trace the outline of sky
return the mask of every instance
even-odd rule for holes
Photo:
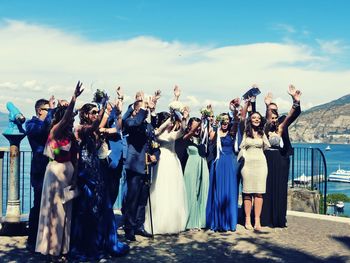
[[[105,90],[111,98],[115,98],[115,88],[121,85],[126,96],[126,104],[131,103],[136,92],[141,89],[148,95],[159,89],[163,92],[157,110],[166,110],[173,97],[172,92],[174,85],[179,85],[182,91],[180,100],[191,108],[191,116],[198,116],[200,108],[212,103],[216,114],[228,110],[228,101],[240,96],[254,84],[258,84],[262,92],[258,99],[258,110],[264,112],[263,99],[267,92],[272,92],[281,110],[286,112],[291,106],[291,100],[287,92],[288,85],[293,84],[302,91],[302,110],[342,97],[350,93],[350,20],[348,13],[350,2],[345,0],[323,1],[308,0],[280,1],[181,1],[150,0],[138,1],[80,1],[32,1],[0,0],[0,112],[6,112],[6,102],[12,101],[28,119],[34,114],[34,104],[36,99],[54,97],[69,100],[78,80],[82,81],[85,89],[77,104],[81,105],[92,100],[93,94],[97,88]]]

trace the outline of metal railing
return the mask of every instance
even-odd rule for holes
[[[319,211],[322,213],[326,213],[327,203],[326,196],[327,198],[327,166],[325,156],[319,148],[310,148],[294,147],[294,154],[290,160],[289,185],[290,188],[300,187],[307,188],[311,190],[317,190],[323,195],[323,211]],[[32,151],[20,151],[20,164],[19,189],[21,205],[20,208],[22,214],[28,214],[31,206],[32,206],[33,192],[30,183],[30,167],[32,155]],[[9,151],[0,151],[0,217],[4,216],[6,212],[9,171]]]
[[[32,206],[33,192],[30,183],[30,168],[32,156],[32,151],[20,151],[20,167],[19,182],[18,186],[19,188],[20,206],[20,210],[21,214],[28,214],[31,206]],[[8,197],[10,166],[10,156],[9,151],[0,151],[0,217],[5,216],[7,205]]]
[[[290,168],[289,175],[289,187],[293,188],[298,187],[306,188],[312,190],[318,190],[322,197],[322,203],[320,213],[326,214],[327,208],[327,165],[325,157],[323,153],[319,148],[294,147],[294,154],[291,158]]]

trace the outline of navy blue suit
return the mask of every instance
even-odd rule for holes
[[[28,247],[31,248],[35,248],[38,225],[41,198],[42,186],[47,164],[48,164],[48,157],[43,155],[44,148],[47,140],[52,119],[54,111],[55,110],[49,109],[46,117],[44,121],[34,116],[29,120],[25,124],[26,132],[32,151],[33,155],[31,163],[30,180],[34,193],[33,207],[30,209],[29,220]]]
[[[155,155],[159,160],[160,149],[152,147],[152,141],[156,141],[152,125],[145,121],[148,111],[141,109],[135,116],[130,116],[126,118],[124,124],[125,130],[129,135],[127,139],[128,143],[128,151],[125,165],[127,180],[127,191],[125,203],[123,207],[123,212],[125,216],[125,232],[132,234],[137,230],[143,228],[145,217],[145,207],[147,204],[147,200],[149,192],[149,174],[146,174],[145,158],[146,154]]]

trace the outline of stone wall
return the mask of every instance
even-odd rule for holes
[[[302,212],[306,212],[319,214],[320,195],[318,191],[312,191],[307,189],[299,188],[291,188],[289,189],[288,190],[288,196],[287,209],[289,210]]]

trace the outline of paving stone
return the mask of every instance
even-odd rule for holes
[[[288,216],[288,228],[265,228],[259,233],[247,230],[239,224],[236,232],[218,233],[211,231],[189,231],[176,235],[168,235],[156,236],[153,240],[137,236],[137,241],[130,244],[131,248],[130,253],[122,258],[105,258],[103,262],[207,262],[293,262],[303,263],[314,262],[350,262],[350,224],[296,216]],[[26,237],[22,236],[9,237],[0,236],[0,262],[44,262],[45,258],[39,255],[29,253],[25,248]],[[123,232],[120,230],[120,239],[123,240]]]

